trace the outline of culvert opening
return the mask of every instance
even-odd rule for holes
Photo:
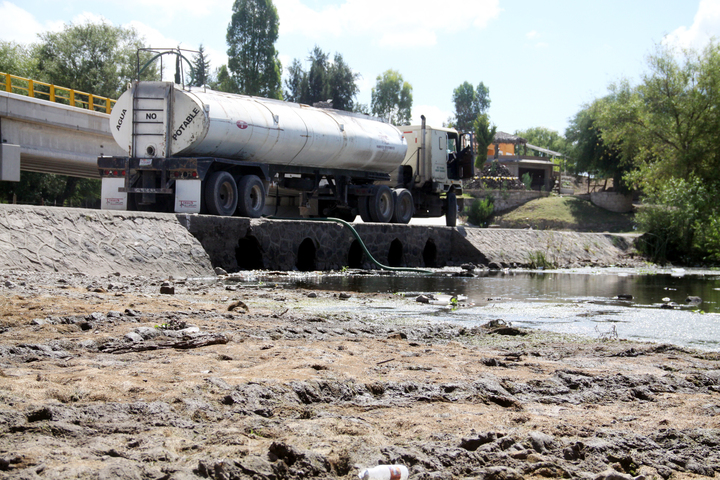
[[[348,254],[348,267],[357,269],[362,268],[364,257],[364,252],[362,246],[358,240],[354,240],[350,246]]]
[[[252,235],[248,235],[245,237],[240,239],[236,248],[236,260],[239,270],[247,270],[264,269],[262,250],[259,241]]]
[[[433,239],[428,239],[423,250],[423,259],[425,267],[433,268],[437,268],[437,247]]]
[[[390,247],[388,254],[388,265],[392,267],[397,267],[402,266],[403,250],[403,246],[400,240],[396,238],[396,239],[391,242]]]
[[[309,238],[305,238],[298,247],[297,260],[296,267],[301,271],[316,271],[316,247],[314,242]]]

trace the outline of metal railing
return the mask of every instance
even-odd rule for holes
[[[116,101],[116,100],[68,88],[58,86],[47,83],[0,72],[1,90],[3,89],[8,92],[51,101],[80,108],[87,109],[99,112],[110,113]]]

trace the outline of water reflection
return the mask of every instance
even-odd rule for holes
[[[458,277],[445,272],[430,276],[389,274],[367,275],[316,275],[284,279],[284,283],[304,288],[340,291],[404,293],[425,292],[468,296],[468,306],[455,310],[422,306],[422,314],[439,320],[479,324],[499,317],[515,325],[596,337],[615,329],[620,338],[669,343],[709,350],[720,350],[720,276],[707,274],[699,275],[682,271],[648,274],[631,271],[598,270],[586,273],[544,272],[493,272],[477,277]],[[686,308],[684,299],[691,295],[703,298],[702,305]],[[659,307],[668,299],[680,305],[681,309],[666,310]],[[396,311],[394,315],[418,315],[416,309],[404,312]],[[632,297],[626,300],[617,299],[619,295]]]

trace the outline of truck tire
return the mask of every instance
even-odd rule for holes
[[[446,225],[451,227],[455,227],[457,223],[457,211],[458,207],[456,194],[451,192],[447,194],[446,201]]]
[[[368,202],[370,197],[362,196],[358,198],[358,211],[361,218],[363,222],[367,223],[372,222],[369,212]]]
[[[408,224],[414,213],[414,203],[412,195],[409,190],[400,188],[400,189],[393,189],[394,204],[394,208],[391,222],[393,223]]]
[[[216,171],[205,182],[204,198],[206,207],[209,213],[214,215],[227,216],[233,215],[236,209],[238,201],[238,189],[235,181],[232,175],[226,171]]]
[[[240,216],[252,218],[260,218],[264,209],[266,196],[265,187],[261,179],[255,175],[245,175],[240,180],[238,187],[238,194],[237,211]]]
[[[371,220],[378,223],[387,223],[391,220],[394,210],[394,202],[391,189],[385,185],[379,185],[368,199],[368,208]]]

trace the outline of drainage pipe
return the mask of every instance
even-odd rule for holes
[[[395,267],[384,265],[377,261],[371,254],[360,236],[354,227],[348,222],[344,220],[330,217],[324,218],[290,218],[270,216],[269,219],[284,220],[298,220],[307,221],[330,222],[338,223],[350,229],[350,230],[353,235],[359,242],[365,253],[372,262],[380,268],[389,271],[397,271],[412,272],[426,274],[431,274],[435,273],[429,270],[405,267]]]

